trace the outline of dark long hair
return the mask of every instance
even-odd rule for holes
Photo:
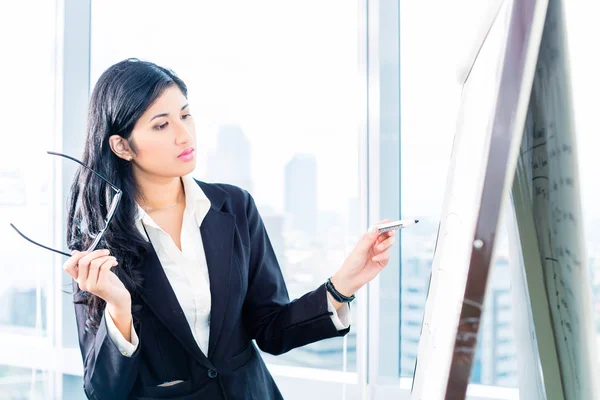
[[[97,248],[107,248],[120,263],[113,270],[132,295],[133,312],[139,312],[138,294],[143,284],[142,274],[135,267],[151,247],[135,226],[137,208],[135,199],[139,189],[134,179],[131,163],[116,156],[110,148],[109,137],[115,134],[123,137],[135,152],[136,148],[131,138],[132,131],[137,121],[167,88],[176,85],[187,98],[187,86],[172,71],[148,62],[132,59],[127,59],[112,66],[103,73],[96,84],[90,99],[85,146],[82,161],[87,165],[104,176],[123,191],[122,199],[109,228]],[[70,249],[83,251],[89,246],[98,232],[102,229],[114,191],[100,179],[81,166],[75,175],[70,194],[67,227],[67,244]],[[104,300],[92,294],[78,290],[75,294],[75,303],[87,305],[86,330],[96,332],[106,305]]]

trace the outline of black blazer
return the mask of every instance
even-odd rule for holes
[[[139,337],[139,346],[131,357],[122,355],[107,333],[106,323],[103,317],[96,335],[85,330],[85,305],[75,305],[81,353],[84,363],[84,391],[90,399],[252,399],[259,400],[282,399],[281,395],[252,340],[264,351],[273,354],[282,354],[294,348],[327,338],[345,335],[350,329],[338,332],[330,318],[324,285],[290,303],[285,282],[260,216],[252,197],[245,191],[232,185],[198,182],[212,205],[200,227],[209,272],[212,301],[208,355],[203,354],[194,339],[186,319],[155,252],[151,250],[137,268],[143,272],[142,310],[134,315],[134,327]],[[157,387],[162,383],[179,379],[185,382],[169,387]]]

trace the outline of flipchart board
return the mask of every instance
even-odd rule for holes
[[[591,284],[583,236],[579,178],[577,168],[577,152],[572,106],[568,54],[564,16],[563,0],[550,0],[548,8],[512,191],[513,222],[515,242],[513,246],[511,268],[515,302],[514,325],[521,331],[517,336],[520,378],[519,386],[521,399],[550,399],[555,400],[600,399],[598,388],[598,363],[591,297]]]

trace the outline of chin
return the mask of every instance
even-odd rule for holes
[[[181,168],[180,169],[181,172],[178,175],[180,176],[187,175],[191,173],[195,170],[196,166],[196,161],[195,159],[187,163]]]
[[[168,163],[163,164],[162,167],[158,163],[152,166],[152,168],[144,171],[148,174],[153,175],[158,177],[169,178],[174,178],[179,177],[190,174],[195,170],[196,166],[196,160],[192,160],[184,164],[180,162],[176,164]]]

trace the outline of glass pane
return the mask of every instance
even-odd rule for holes
[[[487,286],[483,317],[483,322],[479,330],[477,350],[470,379],[471,383],[510,387],[518,387],[518,370],[515,331],[513,323],[513,299],[511,293],[511,269],[508,244],[508,234],[504,223],[502,223],[496,241],[495,258],[492,264]]]
[[[298,297],[322,284],[340,265],[358,238],[359,228],[357,86],[357,3],[341,0],[284,2],[274,1],[236,2],[236,12],[232,12],[229,3],[213,2],[179,1],[166,9],[162,1],[93,1],[92,62],[92,85],[108,66],[128,57],[136,56],[171,68],[186,82],[197,128],[198,146],[201,153],[195,177],[210,181],[220,181],[240,186],[252,194],[261,213],[287,283],[290,297]],[[344,366],[343,339],[333,339],[302,348],[268,361],[293,365],[343,370]],[[353,329],[347,340],[347,369],[355,370],[355,338]],[[159,20],[161,29],[155,29]]]
[[[53,397],[51,393],[50,384],[51,376],[49,372],[33,370],[26,368],[22,368],[0,365],[0,399],[5,400],[47,399]]]
[[[69,375],[63,375],[62,390],[63,393],[62,398],[65,400],[83,400],[87,398],[83,390],[83,379],[81,376]]]
[[[413,377],[432,263],[442,206],[460,96],[460,84],[455,80],[454,70],[456,62],[451,42],[440,36],[440,32],[452,32],[456,29],[457,13],[454,6],[446,8],[441,2],[439,12],[431,13],[430,6],[424,2],[400,2],[401,118],[401,207],[403,216],[413,216],[421,222],[402,233],[401,250],[401,275],[400,376]]]
[[[14,39],[0,41],[0,52],[5,60],[12,61],[0,63],[0,76],[3,76],[3,92],[8,94],[0,97],[0,121],[2,121],[3,143],[0,147],[0,248],[0,318],[0,331],[13,331],[35,335],[44,335],[46,330],[46,298],[52,283],[53,254],[28,243],[9,227],[9,222],[13,222],[18,228],[33,239],[47,245],[53,245],[54,234],[53,172],[51,156],[45,156],[45,151],[53,148],[55,141],[55,1],[37,2],[33,9],[29,2],[11,2],[9,16],[0,26],[0,37]]]
[[[596,2],[570,2],[565,5],[571,67],[572,93],[573,98],[580,180],[582,208],[584,219],[585,246],[588,253],[588,267],[591,273],[593,294],[592,298],[596,321],[597,336],[600,340],[600,210],[597,205],[600,197],[600,185],[598,181],[598,148],[600,148],[600,140],[597,127],[598,103],[596,99],[600,86],[600,77],[598,73],[598,58],[600,51],[597,46],[591,46],[594,33],[600,34],[600,27],[593,17],[596,13],[600,12],[600,5]]]
[[[427,3],[401,2],[401,89],[402,120],[401,143],[401,193],[402,215],[420,218],[419,224],[402,234],[401,313],[400,375],[410,377],[414,374],[415,365],[437,236],[461,95],[462,82],[459,78],[472,37],[473,29],[477,28],[476,19],[469,20],[461,7],[449,3],[433,15]],[[471,382],[489,385],[514,387],[518,385],[515,337],[514,332],[508,256],[507,234],[503,226],[499,232],[496,255],[489,278],[482,325],[479,330],[477,349],[471,375]],[[441,38],[439,32],[449,32]],[[474,12],[486,11],[482,8]]]

